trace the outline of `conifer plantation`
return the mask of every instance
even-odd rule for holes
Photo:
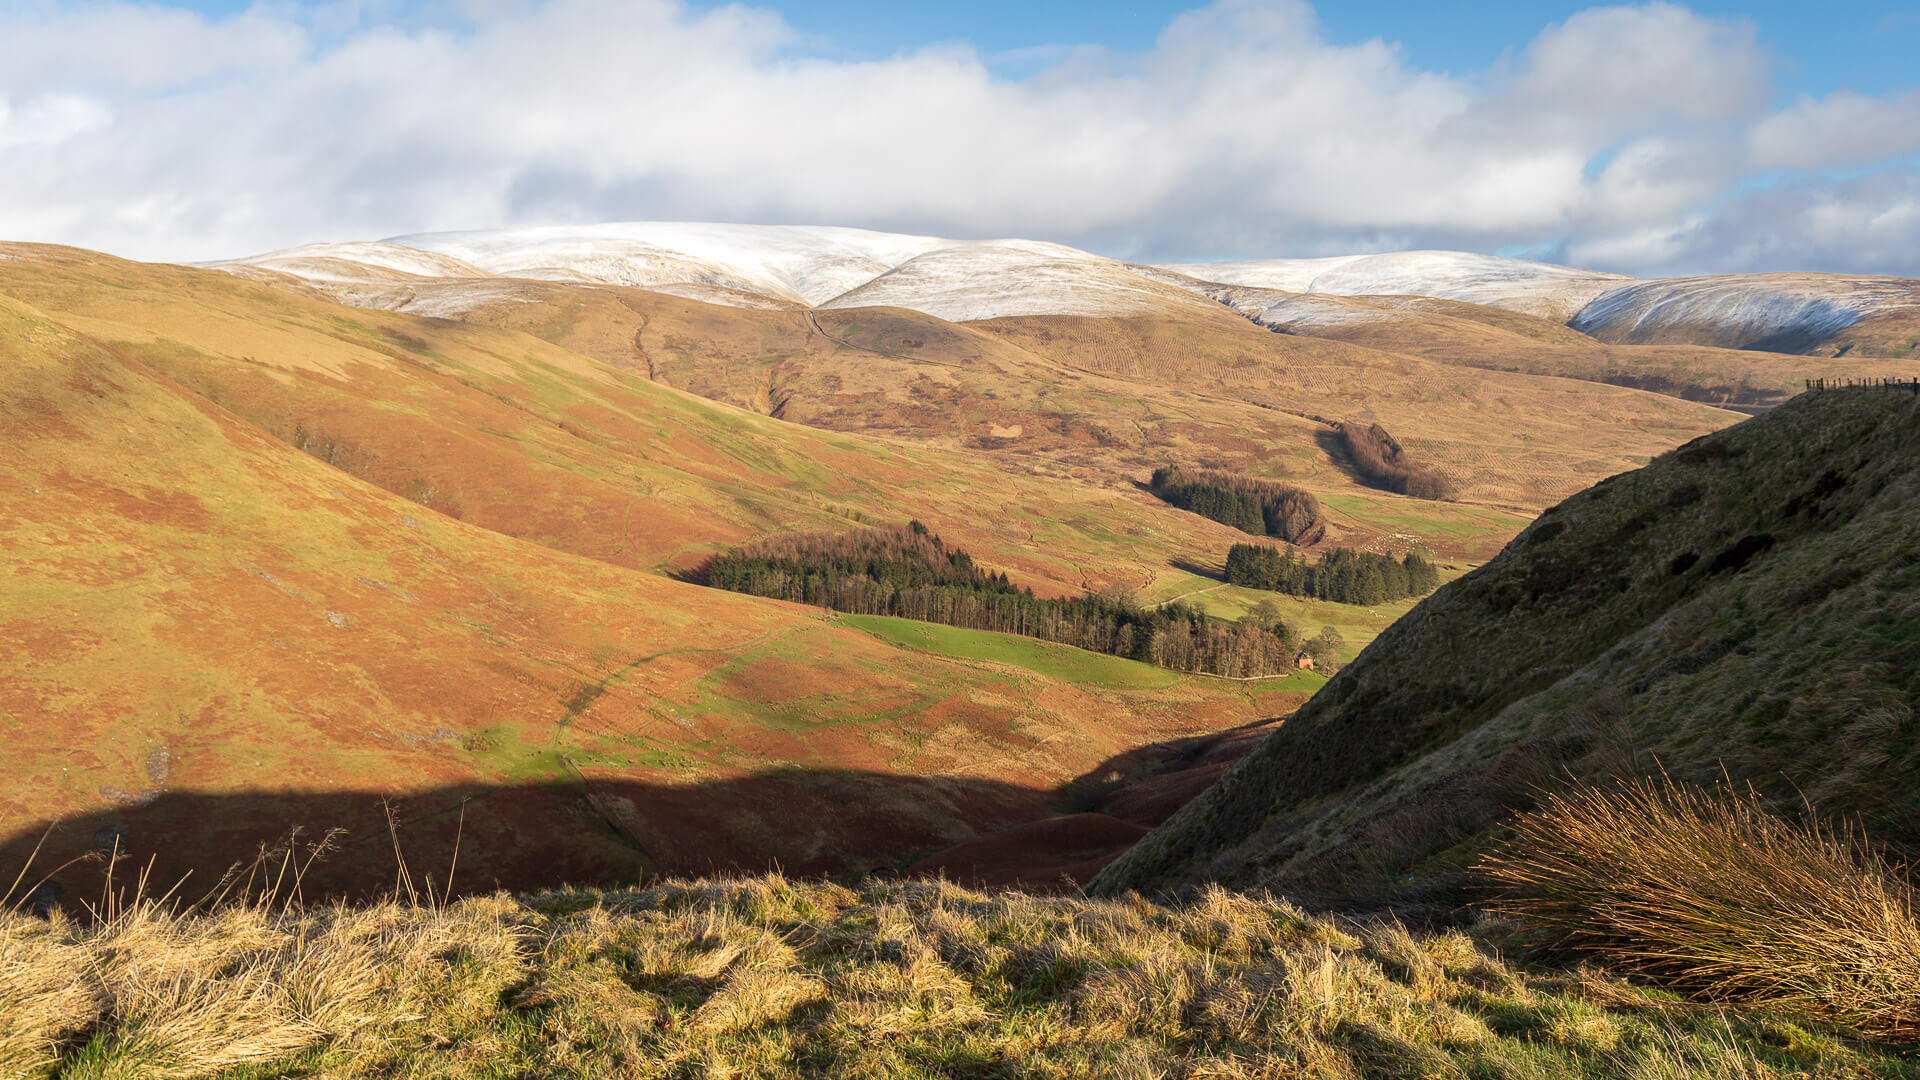
[[[1171,465],[1156,469],[1150,480],[1150,490],[1168,503],[1258,536],[1272,536],[1293,544],[1312,545],[1324,537],[1326,527],[1318,501],[1311,493],[1291,485],[1218,470],[1192,469]]]
[[[1284,553],[1269,545],[1235,544],[1229,552],[1224,573],[1230,584],[1349,604],[1372,605],[1427,594],[1439,585],[1438,571],[1431,561],[1414,552],[1401,559],[1337,547],[1312,564],[1298,553]]]
[[[1041,598],[1011,583],[1005,574],[979,568],[967,553],[949,548],[917,520],[904,527],[861,529],[842,534],[808,533],[770,537],[713,557],[705,567],[706,582],[716,588],[825,607],[850,614],[883,615],[1032,637],[1185,671],[1233,677],[1270,675],[1287,671],[1300,644],[1297,633],[1283,623],[1250,619],[1231,624],[1210,618],[1197,608],[1177,602],[1146,610],[1122,595],[1091,595],[1073,598]]]
[[[1342,422],[1335,426],[1339,442],[1351,458],[1356,472],[1368,483],[1386,490],[1418,498],[1437,500],[1448,498],[1452,493],[1452,486],[1442,477],[1414,461],[1399,442],[1376,422],[1364,427],[1351,422]]]

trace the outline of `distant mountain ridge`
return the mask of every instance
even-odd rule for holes
[[[1565,322],[1597,296],[1637,280],[1623,275],[1591,271],[1530,260],[1450,251],[1412,251],[1305,259],[1276,259],[1190,264],[1160,264],[1160,268],[1217,283],[1265,288],[1293,294],[1328,294],[1337,296],[1418,295],[1485,304]]]
[[[1303,297],[1424,297],[1475,304],[1537,317],[1614,344],[1686,344],[1786,352],[1813,352],[1867,322],[1874,348],[1891,349],[1920,332],[1920,283],[1911,279],[1811,274],[1750,274],[1650,280],[1523,259],[1451,251],[1416,251],[1316,258],[1138,265],[1047,242],[1013,239],[975,242],[829,226],[768,226],[680,222],[629,222],[403,235],[377,242],[321,243],[215,264],[234,273],[277,274],[322,285],[501,278],[639,287],[730,306],[838,309],[879,306],[906,308],[955,322],[1046,315],[1121,316],[1167,312],[1219,299],[1220,286],[1269,292],[1266,305],[1235,304],[1258,323],[1307,335],[1330,317],[1346,324],[1393,319],[1391,311],[1318,301],[1302,319]]]

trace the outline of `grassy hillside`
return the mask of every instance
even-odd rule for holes
[[[1220,309],[1224,323],[953,324],[883,308],[843,312],[740,311],[629,290],[562,290],[443,319],[356,308],[212,271],[131,263],[76,250],[11,244],[0,262],[7,441],[0,535],[15,572],[0,579],[0,634],[15,662],[0,675],[0,716],[22,734],[5,767],[0,826],[16,842],[61,819],[61,857],[122,838],[174,868],[275,838],[289,824],[343,825],[371,844],[384,829],[383,791],[417,843],[444,853],[462,828],[577,878],[716,866],[857,869],[892,865],[1063,812],[1061,790],[1139,749],[1286,714],[1318,680],[1242,683],[1184,678],[1002,637],[848,621],[674,581],[715,548],[767,533],[916,518],[1043,595],[1126,583],[1152,601],[1180,595],[1234,618],[1262,599],[1211,577],[1237,533],[1140,491],[1125,469],[1182,455],[1256,460],[1265,474],[1310,477],[1332,521],[1328,543],[1430,549],[1462,568],[1489,556],[1526,518],[1498,506],[1408,500],[1357,486],[1318,440],[1325,424],[1248,398],[1254,384],[1406,411],[1426,403],[1467,426],[1432,455],[1486,436],[1492,477],[1519,461],[1550,462],[1555,485],[1600,472],[1725,420],[1724,414],[1616,390],[1597,424],[1574,413],[1598,400],[1573,382],[1529,398],[1537,379],[1421,389],[1441,369],[1329,342],[1303,350]],[[675,370],[849,380],[837,408],[908,370],[903,410],[871,428],[921,433],[911,440],[783,422],[777,382],[757,412],[665,386]],[[1310,633],[1333,624],[1356,650],[1401,611],[1279,601]],[[1239,398],[1178,388],[1235,369]],[[1002,433],[1034,415],[1060,452]],[[1084,425],[1099,416],[1140,436],[1111,447]],[[1586,441],[1549,452],[1525,446],[1583,424]]]
[[[1054,813],[1057,787],[1136,747],[1285,713],[1300,696],[1178,676],[1147,688],[905,648],[807,609],[717,592],[649,572],[756,531],[913,510],[987,552],[1032,552],[1005,565],[1041,588],[1071,589],[1085,572],[1140,574],[1210,545],[1211,524],[1137,496],[1138,514],[1106,509],[1123,496],[1005,472],[974,458],[785,425],[637,379],[522,334],[343,308],[205,271],[142,266],[60,249],[18,249],[0,264],[0,546],[8,572],[0,575],[0,720],[12,740],[0,766],[0,834],[16,856],[53,820],[52,864],[106,845],[211,882],[231,856],[283,837],[289,825],[347,828],[360,852],[385,842],[383,794],[428,862],[442,866],[456,833],[501,854],[492,873],[505,883],[631,879],[636,872],[725,866],[860,870]],[[330,886],[380,884],[362,860],[337,860]],[[83,894],[97,867],[62,874]]]
[[[1182,676],[1174,671],[1139,662],[1025,637],[878,615],[845,615],[843,621],[882,638],[912,648],[950,656],[1014,666],[1052,676],[1064,682],[1153,688],[1174,685]]]
[[[476,522],[628,565],[687,568],[717,545],[778,528],[831,528],[917,516],[1048,595],[1125,582],[1155,600],[1206,587],[1189,568],[1216,567],[1235,536],[1228,528],[1158,505],[1137,485],[1166,460],[1250,460],[1267,473],[1312,478],[1330,515],[1329,544],[1419,546],[1464,562],[1489,558],[1529,517],[1507,508],[1410,500],[1358,484],[1318,440],[1328,426],[1278,409],[1073,371],[970,327],[895,308],[818,313],[819,330],[800,312],[731,309],[650,291],[530,282],[416,282],[398,294],[348,297],[369,304],[408,301],[459,312],[459,323],[304,301],[219,275],[67,252],[62,274],[49,277],[46,248],[14,248],[35,257],[0,266],[39,302],[113,321],[101,332],[137,342],[164,311],[168,334],[200,351],[194,383],[229,399],[279,403],[254,413],[279,431],[320,430],[358,453],[337,460],[400,494],[427,494]],[[363,367],[351,388],[292,374],[287,385],[255,379],[234,393],[245,345],[223,336],[188,292],[264,317],[258,297],[274,295],[273,312],[306,312],[296,332],[362,325],[386,352],[357,352]],[[465,353],[531,353],[552,366],[577,368],[583,355],[636,377],[610,385],[605,367],[571,384],[541,373],[542,394],[567,391],[620,422],[585,444],[566,428],[582,422],[576,409],[530,425],[503,407],[526,400],[520,373],[489,361],[476,380]],[[569,463],[522,482],[527,486],[567,481],[578,509],[537,534],[524,530],[525,498],[486,518],[466,489],[523,467],[528,440]],[[884,433],[897,441],[846,440],[724,410],[694,409],[662,384],[811,426]],[[412,422],[432,425],[423,436],[364,408],[364,392],[419,399]],[[745,439],[755,452],[742,460],[682,464],[682,446],[732,445]],[[1392,617],[1358,609],[1330,619],[1369,637]],[[1193,598],[1217,614],[1237,618],[1245,609],[1210,591]],[[417,452],[423,438],[462,448],[430,459]],[[487,445],[507,425],[522,433],[511,445]],[[402,348],[388,333],[431,346],[433,355]],[[108,306],[151,289],[134,312]],[[461,381],[425,383],[422,365]],[[703,419],[691,431],[672,426],[690,411]],[[636,491],[629,478],[645,473],[652,485]]]
[[[0,913],[0,1072],[23,1077],[263,1080],[267,1077],[841,1077],[1221,1078],[1320,1077],[1915,1077],[1920,1071],[1895,1048],[1851,1041],[1764,1011],[1719,1012],[1595,972],[1539,972],[1511,966],[1482,938],[1340,923],[1217,890],[1183,905],[977,892],[940,882],[868,882],[856,888],[763,878],[669,882],[637,892],[563,891],[472,899],[441,908],[399,906],[284,912],[256,907],[182,916],[145,908],[91,927]]]
[[[1804,395],[1779,409],[1666,454],[1646,468],[1608,480],[1548,511],[1492,562],[1444,587],[1381,635],[1267,743],[1100,876],[1100,890],[1155,890],[1215,882],[1329,902],[1399,897],[1452,903],[1462,868],[1507,809],[1527,805],[1537,785],[1663,768],[1680,779],[1750,781],[1792,811],[1802,794],[1825,812],[1856,815],[1871,835],[1911,852],[1920,842],[1914,787],[1887,779],[1910,775],[1920,760],[1920,484],[1920,398],[1906,391],[1838,391]]]
[[[1124,484],[1091,487],[1002,467],[992,458],[897,442],[851,439],[721,407],[516,331],[342,307],[209,271],[134,263],[67,249],[15,245],[0,263],[0,294],[14,297],[123,360],[141,365],[332,465],[438,512],[511,536],[628,567],[685,568],[714,548],[777,529],[843,527],[859,519],[890,522],[914,515],[1043,589],[1076,591],[1084,583],[1147,580],[1173,556],[1210,551],[1229,532],[1168,509]],[[1491,526],[1489,540],[1521,523],[1512,517]]]
[[[1121,317],[1021,317],[954,323],[905,309],[878,307],[807,312],[725,308],[648,291],[534,282],[449,282],[413,284],[406,293],[348,294],[355,303],[419,303],[470,322],[515,328],[705,396],[834,431],[879,431],[919,442],[980,449],[1092,485],[1120,486],[1168,461],[1233,468],[1301,483],[1319,492],[1367,493],[1322,445],[1332,420],[1379,421],[1440,467],[1470,504],[1537,509],[1677,443],[1736,419],[1721,410],[1611,386],[1462,367],[1346,343],[1269,333],[1219,305],[1181,303],[1156,314]],[[1372,514],[1348,523],[1370,528]]]
[[[1021,1076],[1920,1077],[1912,1056],[1760,1009],[1728,1013],[1596,973],[1513,965],[1499,923],[1439,934],[1309,915],[1261,888],[1316,902],[1454,904],[1464,864],[1538,785],[1663,766],[1685,780],[1727,774],[1855,816],[1898,850],[1920,850],[1909,776],[1920,752],[1920,397],[1821,393],[1699,440],[1562,503],[1482,566],[1548,497],[1731,418],[1652,395],[1268,334],[1233,316],[950,324],[891,309],[744,312],[634,291],[516,283],[456,320],[343,307],[299,289],[61,249],[10,244],[0,255],[0,729],[0,1074],[8,1077]],[[1338,677],[1198,678],[1024,638],[763,601],[682,580],[709,551],[768,533],[912,518],[1046,595],[1120,583],[1236,617],[1269,598],[1297,625],[1337,627],[1359,659]],[[1166,506],[1133,483],[1169,459],[1243,468],[1312,485],[1333,521],[1327,543],[1439,553],[1451,583],[1418,607],[1320,604],[1220,585],[1219,559],[1240,533]],[[1471,492],[1460,504],[1403,499],[1357,486],[1323,441],[1330,411],[1384,423]],[[140,876],[184,903],[81,912]],[[972,891],[943,878],[1056,889],[1094,875],[1111,897]],[[301,903],[388,894],[418,902]]]
[[[1823,342],[1815,350],[1817,355],[1834,355],[1840,357],[1884,358],[1903,362],[1895,365],[1894,377],[1908,377],[1916,361],[1920,361],[1920,308],[1906,307],[1872,314]]]
[[[1157,385],[1167,394],[1229,399],[1328,421],[1380,422],[1454,485],[1465,503],[1538,509],[1686,438],[1723,426],[1735,418],[1721,411],[1659,395],[1580,381],[1472,369],[1338,342],[1271,333],[1221,307],[1216,314],[1125,318],[1057,316],[993,319],[969,325],[1036,354],[1086,372]],[[1328,432],[1315,431],[1315,443],[1325,455]]]

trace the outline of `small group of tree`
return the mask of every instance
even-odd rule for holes
[[[1270,623],[1249,619],[1226,623],[1178,601],[1152,608],[1140,606],[1126,589],[1072,598],[1040,598],[998,573],[977,566],[967,553],[951,548],[917,521],[903,527],[860,529],[838,534],[799,534],[766,538],[711,558],[704,569],[707,584],[733,591],[815,605],[852,614],[889,615],[967,628],[1018,634],[1187,671],[1237,677],[1275,674],[1288,670],[1301,645],[1298,633],[1277,618]]]
[[[1431,561],[1414,552],[1401,559],[1336,547],[1314,564],[1303,556],[1261,544],[1236,544],[1229,550],[1225,575],[1230,584],[1349,604],[1372,605],[1430,593],[1439,583],[1438,571]]]
[[[1288,640],[1301,641],[1296,655],[1302,653],[1311,658],[1315,672],[1330,676],[1338,671],[1341,665],[1339,656],[1345,645],[1344,637],[1333,626],[1323,626],[1317,636],[1303,639],[1303,632],[1285,623],[1279,605],[1269,599],[1262,599],[1240,620],[1263,626],[1281,628]]]
[[[1336,424],[1336,433],[1360,476],[1370,484],[1394,492],[1420,498],[1438,500],[1451,495],[1451,485],[1437,474],[1413,461],[1402,445],[1377,423],[1363,426],[1350,422]]]
[[[1326,527],[1317,498],[1307,491],[1287,484],[1223,471],[1169,465],[1155,470],[1149,484],[1154,494],[1175,506],[1212,519],[1254,535],[1275,537],[1302,546],[1317,543],[1324,535]]]
[[[1330,676],[1338,671],[1340,666],[1339,655],[1345,644],[1343,636],[1332,626],[1323,626],[1319,634],[1303,643],[1302,650],[1314,660],[1314,668],[1317,672]]]
[[[950,549],[921,523],[916,520],[903,527],[869,527],[841,533],[799,533],[768,536],[709,559],[705,569],[707,584],[727,590],[818,604],[817,593],[830,581],[864,581],[895,591],[932,586],[961,586],[970,591],[1011,594],[1020,592],[1003,573],[995,575],[976,567],[968,553]]]

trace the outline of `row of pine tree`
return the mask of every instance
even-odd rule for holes
[[[1266,544],[1236,544],[1229,550],[1225,573],[1229,584],[1348,604],[1371,605],[1427,594],[1439,585],[1439,574],[1434,564],[1416,552],[1399,558],[1335,547],[1314,564],[1298,553],[1284,552]]]
[[[839,534],[805,534],[771,537],[713,557],[704,568],[707,584],[728,590],[820,606],[847,613],[889,615],[973,629],[1013,633],[1148,662],[1176,670],[1241,678],[1288,671],[1301,645],[1299,632],[1281,621],[1242,620],[1230,625],[1178,601],[1148,609],[1121,595],[1094,595],[1072,598],[1040,598],[1010,583],[1004,573],[984,571],[964,552],[950,548],[917,521],[905,527],[861,529]]]
[[[1302,546],[1316,543],[1324,536],[1326,526],[1317,498],[1308,491],[1286,484],[1223,471],[1168,465],[1155,470],[1150,479],[1150,490],[1170,504],[1257,536],[1271,536]]]

